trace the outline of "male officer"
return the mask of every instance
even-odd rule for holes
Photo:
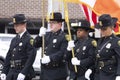
[[[41,45],[42,43],[42,37],[44,34],[45,38],[44,37],[45,41],[45,47],[44,54],[41,60],[41,65],[42,63],[41,68],[42,66],[41,72],[41,76],[39,77],[43,79],[40,80],[66,80],[67,74],[66,65],[65,67],[65,62],[63,60],[64,53],[66,49],[67,45],[67,41],[65,37],[65,33],[61,30],[62,25],[62,21],[63,23],[64,19],[62,19],[62,17],[61,13],[57,12],[53,12],[55,13],[51,13],[50,22],[49,21],[51,31],[46,33],[46,29],[43,27],[40,28],[40,30],[39,37],[38,35],[35,39],[34,46],[37,48],[43,46]]]
[[[70,70],[70,80],[86,80],[85,77],[85,73],[87,69],[91,67],[91,64],[92,66],[94,62],[93,58],[96,45],[96,41],[88,37],[89,32],[95,31],[94,30],[90,28],[90,23],[86,20],[82,20],[80,21],[79,21],[75,23],[71,23],[71,26],[76,30],[77,34],[77,40],[76,40],[74,45],[74,41],[72,41],[72,40],[68,42],[68,45],[67,50],[70,51],[70,53],[68,53],[68,56],[70,57],[67,57],[69,62],[70,62],[69,68]],[[72,58],[71,54],[71,51],[74,46],[75,57]],[[77,67],[77,74],[75,71],[74,67],[72,66],[76,65]]]
[[[34,61],[36,55],[36,51],[34,47],[33,46],[33,39],[30,35],[26,29],[26,25],[28,23],[26,23],[27,21],[24,15],[25,14],[17,14],[13,16],[13,20],[12,24],[14,24],[14,28],[17,34],[12,40],[10,46],[9,51],[8,51],[4,65],[4,66],[1,76],[1,80],[31,80],[32,78],[33,76],[34,78],[34,71],[32,65]]]
[[[95,69],[96,67],[95,79],[93,80],[120,80],[120,39],[113,34],[114,24],[115,23],[109,14],[104,14],[100,16],[99,19],[99,27],[101,30],[101,36],[102,36],[100,40],[99,39],[96,51],[96,62]]]

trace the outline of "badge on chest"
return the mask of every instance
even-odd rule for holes
[[[108,49],[111,47],[111,43],[108,43],[106,46],[107,50]]]
[[[53,43],[57,43],[57,39],[53,39]]]
[[[19,46],[22,46],[24,44],[21,42],[20,41]]]

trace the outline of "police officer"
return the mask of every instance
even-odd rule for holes
[[[10,23],[13,24],[14,24],[14,28],[17,34],[12,40],[10,46],[9,50],[6,57],[3,70],[1,76],[1,80],[31,80],[33,76],[34,77],[35,76],[34,71],[32,65],[34,61],[36,53],[36,51],[34,47],[33,46],[33,39],[30,35],[26,29],[26,25],[28,23],[26,23],[27,21],[24,15],[25,14],[17,14],[13,16],[13,22]]]
[[[99,19],[99,27],[101,30],[101,36],[102,36],[100,40],[98,40],[98,44],[95,54],[96,52],[96,59],[95,66],[96,70],[95,75],[95,80],[120,80],[120,39],[113,34],[114,24],[115,23],[109,14],[104,14],[100,16]]]
[[[90,23],[86,20],[82,20],[80,21],[79,21],[75,23],[71,23],[72,28],[74,28],[76,30],[77,34],[77,40],[76,40],[74,45],[74,41],[72,40],[68,42],[68,45],[67,50],[69,51],[68,55],[68,57],[69,55],[68,60],[70,64],[69,66],[70,72],[70,80],[86,80],[85,77],[85,73],[87,69],[91,67],[92,64],[93,66],[94,60],[93,61],[94,53],[96,45],[96,41],[91,38],[88,37],[89,32],[93,32],[94,31],[91,27],[90,29]],[[72,58],[71,53],[71,51],[74,46],[74,49],[75,57]],[[75,72],[74,65],[78,66],[77,67],[77,72]]]
[[[44,37],[45,41],[45,47],[44,54],[41,60],[41,74],[40,76],[41,80],[66,80],[67,75],[67,71],[65,63],[63,60],[64,53],[67,47],[67,41],[65,37],[65,33],[61,30],[62,25],[62,21],[63,23],[64,19],[62,19],[62,17],[61,13],[57,12],[53,12],[55,13],[51,13],[50,16],[50,23],[49,21],[50,27],[51,32],[50,30],[50,32],[46,32],[46,29],[43,27],[40,28],[40,30],[39,37],[38,35],[35,39],[34,46],[37,48],[42,46],[42,38],[43,34],[45,38]]]

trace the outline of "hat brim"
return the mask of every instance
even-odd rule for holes
[[[20,24],[28,22],[27,21],[26,19],[25,21],[15,22],[17,23],[11,22],[10,21],[9,25]]]
[[[91,28],[85,27],[84,27],[75,26],[71,28],[76,29],[78,29],[79,28],[87,30],[90,32],[94,32],[95,30]]]
[[[50,19],[50,21],[54,21],[63,22],[66,20],[64,19]]]
[[[113,24],[109,25],[104,25],[102,26],[98,23],[95,27],[99,29],[106,27],[110,27],[114,25]]]

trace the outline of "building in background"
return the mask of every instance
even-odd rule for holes
[[[60,6],[56,5],[55,6],[56,2],[53,4],[55,5],[49,4],[50,1],[54,2],[55,0],[4,0],[0,0],[0,33],[15,33],[13,27],[8,25],[9,22],[11,22],[12,16],[15,14],[21,14],[19,13],[25,14],[25,15],[29,21],[28,24],[28,31],[32,34],[38,34],[39,30],[39,29],[42,25],[42,14],[43,16],[42,11],[43,13],[42,6],[43,6],[42,1],[44,1],[44,15],[47,16],[50,7],[48,6],[52,5],[52,10],[55,11],[57,11],[53,9],[56,8],[58,8],[58,11],[61,11],[60,8],[63,9]],[[79,5],[79,4],[72,3],[68,3],[69,17],[70,21],[75,20],[81,19],[85,19],[85,17]],[[47,26],[47,22],[45,20],[45,26]],[[58,1],[60,0],[56,0],[57,1]]]

